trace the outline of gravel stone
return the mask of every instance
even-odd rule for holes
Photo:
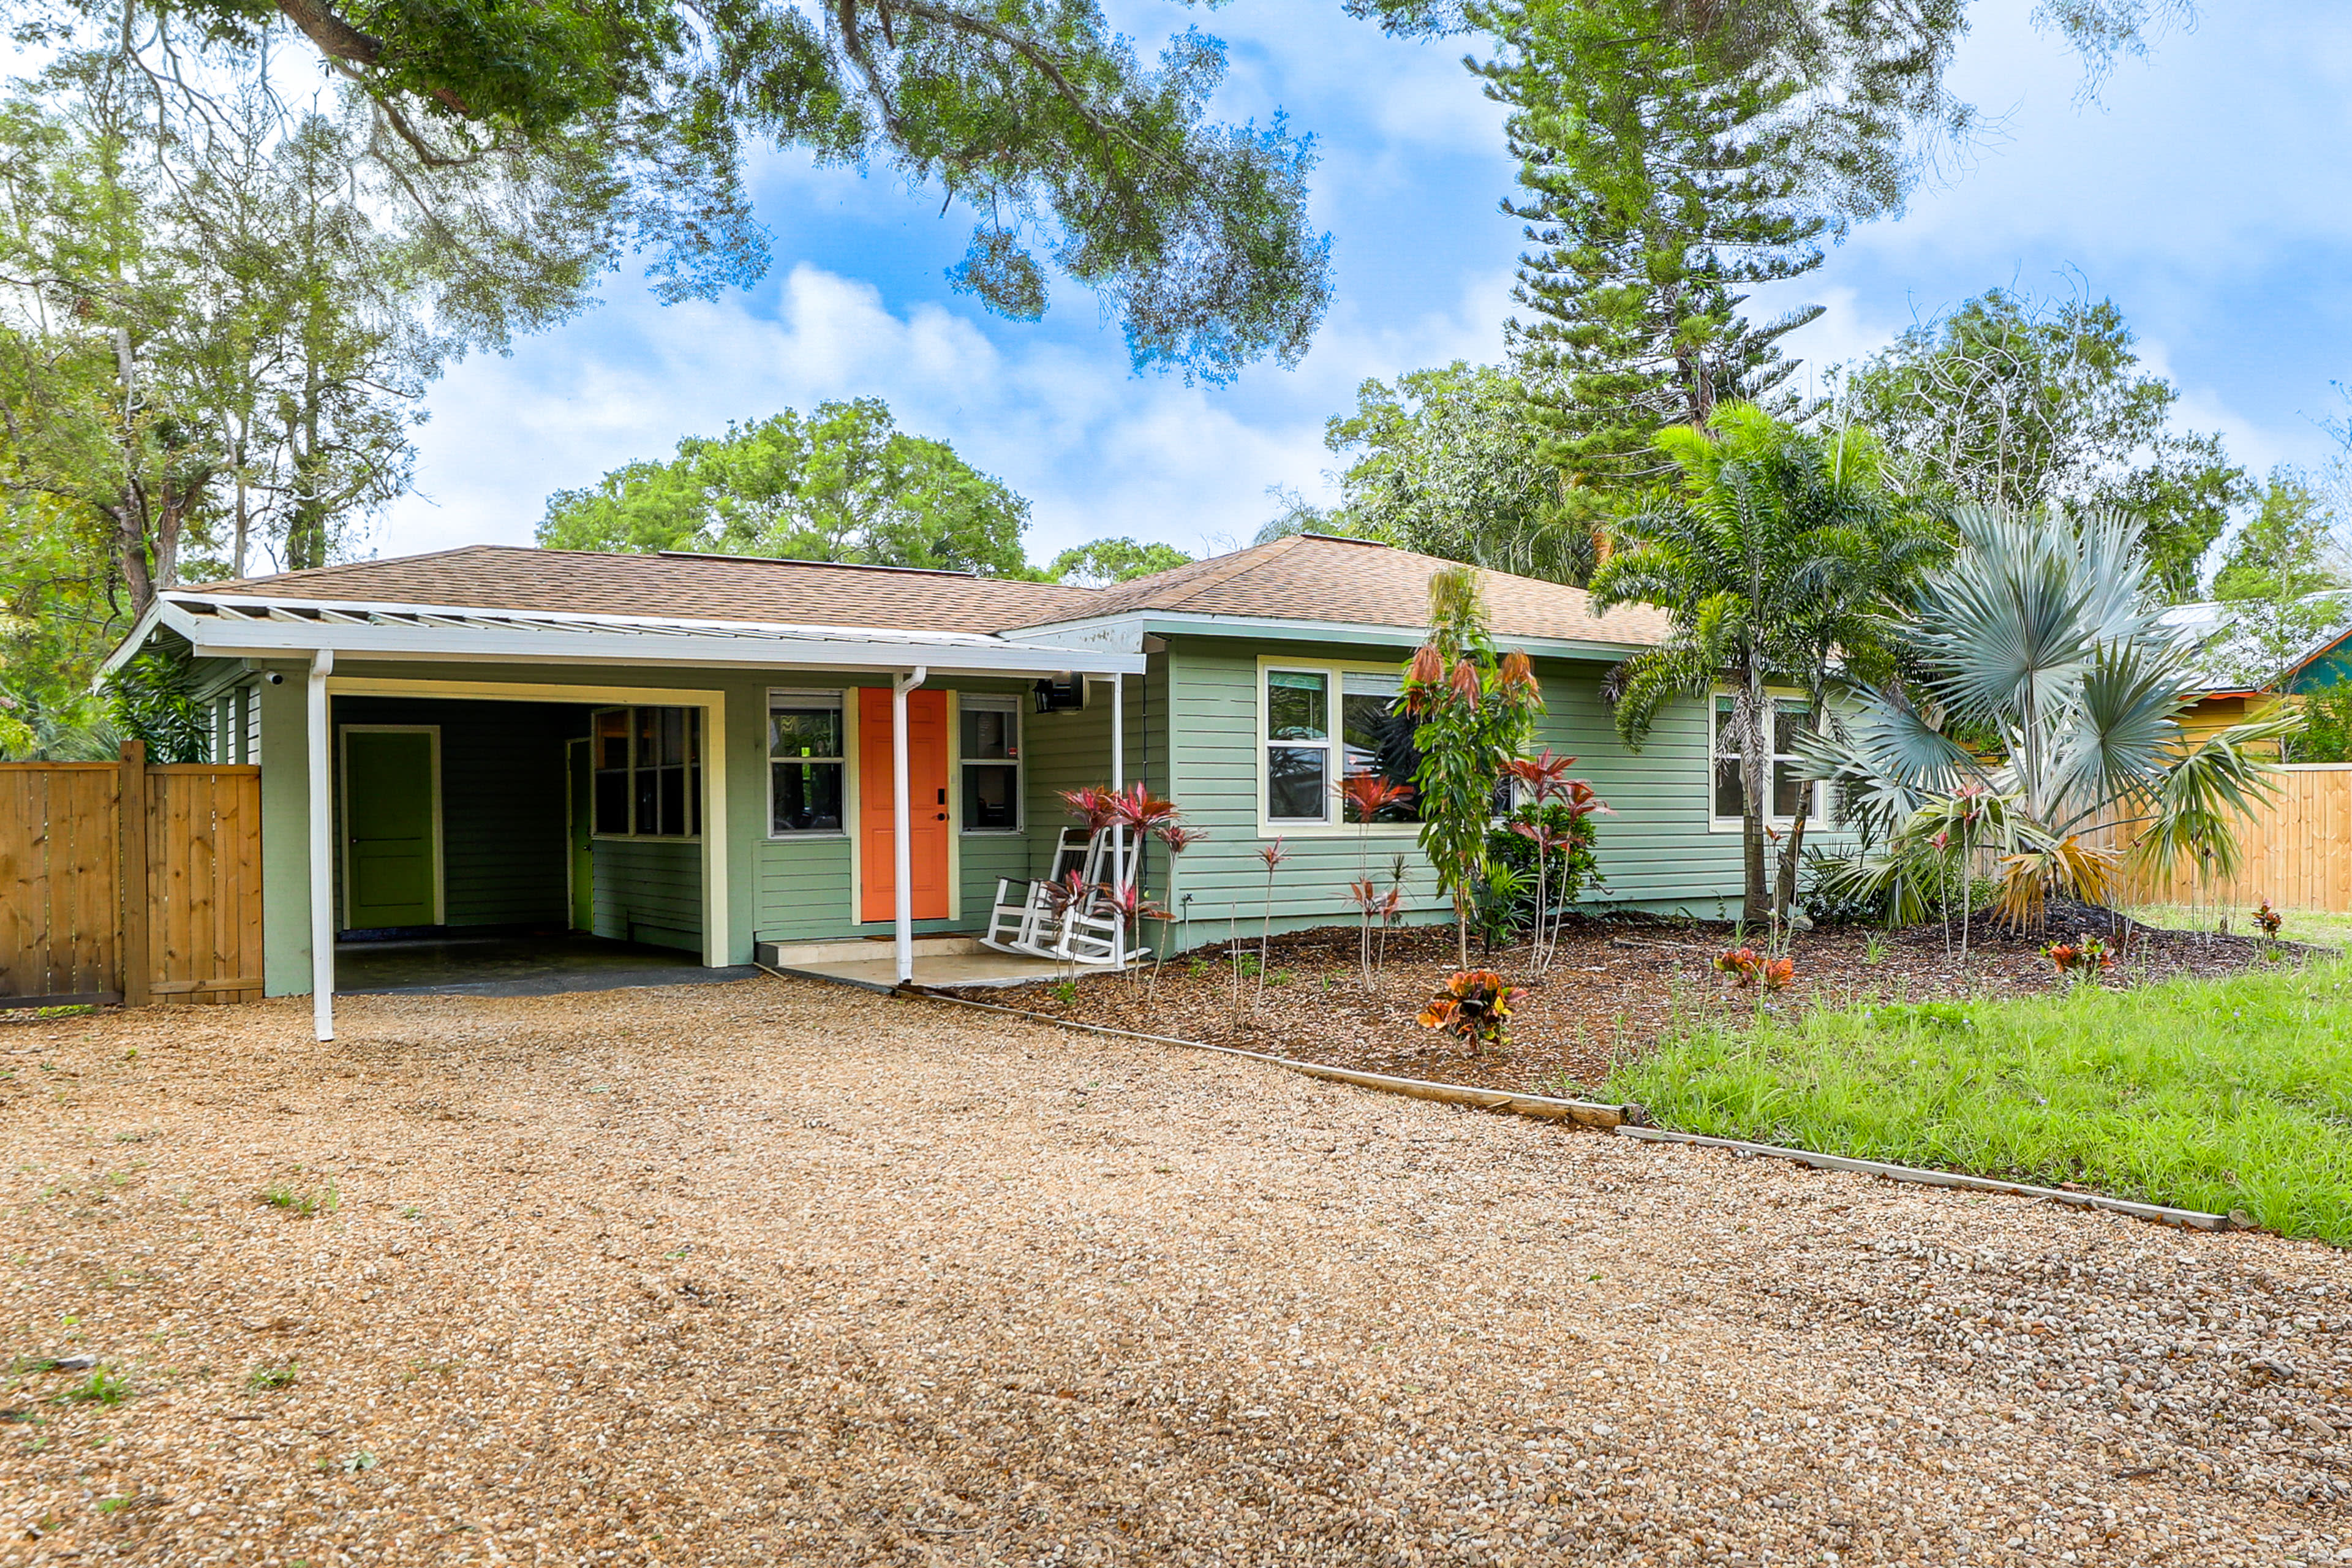
[[[1418,1563],[2261,1564],[2352,1562],[2344,1437],[2352,1416],[2352,1266],[2319,1244],[2217,1234],[1617,1138],[1322,1084],[1258,1065],[818,986],[768,980],[545,998],[350,997],[334,1044],[310,1042],[303,1000],[0,1026],[0,1096],[10,1134],[0,1214],[0,1316],[16,1362],[90,1353],[129,1384],[121,1403],[64,1399],[96,1373],[16,1371],[0,1395],[0,1563]]]

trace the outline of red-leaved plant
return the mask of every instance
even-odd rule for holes
[[[1511,986],[1500,974],[1491,971],[1456,971],[1443,988],[1433,995],[1416,1019],[1423,1026],[1460,1037],[1475,1052],[1484,1044],[1501,1046],[1507,1042],[1507,1023],[1515,1005],[1528,994],[1525,988]]]
[[[2069,979],[2084,979],[2092,977],[2112,966],[2113,955],[2098,938],[2080,934],[2074,942],[2053,943],[2043,948],[2043,953],[2053,963],[2059,974]]]

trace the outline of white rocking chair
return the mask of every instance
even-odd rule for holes
[[[1105,844],[1097,876],[1090,879],[1090,893],[1063,913],[1059,943],[1054,954],[1079,964],[1113,965],[1146,957],[1149,949],[1126,947],[1126,921],[1101,890],[1104,887],[1138,887],[1143,845],[1139,834],[1108,829],[1096,837]]]
[[[1064,910],[1055,889],[1073,871],[1078,872],[1088,887],[1095,885],[1108,836],[1066,827],[1060,832],[1048,875],[1040,879],[999,879],[983,946],[1018,954],[1048,958],[1060,956]]]
[[[1124,950],[1124,921],[1102,890],[1105,886],[1133,885],[1141,861],[1141,845],[1138,837],[1108,829],[1091,833],[1066,827],[1059,834],[1049,876],[1038,879],[1000,879],[982,944],[999,951],[1087,965],[1109,965],[1143,956],[1143,950]],[[1077,872],[1088,891],[1070,901],[1062,889],[1071,872]],[[1122,839],[1112,865],[1114,838]]]

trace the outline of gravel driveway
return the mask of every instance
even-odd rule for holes
[[[352,998],[339,1009],[344,1038],[311,1044],[302,1002],[0,1026],[7,1152],[0,1319],[16,1357],[95,1355],[129,1380],[121,1402],[59,1402],[89,1371],[18,1372],[0,1405],[0,1561],[332,1563],[2249,1563],[2352,1560],[2348,1263],[2317,1245],[2167,1232],[2144,1224],[1654,1146],[1313,1083],[1266,1068],[766,980],[553,998]]]

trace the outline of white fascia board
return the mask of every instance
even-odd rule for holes
[[[100,680],[115,673],[136,656],[159,625],[166,626],[195,643],[194,626],[203,618],[190,615],[166,596],[159,596],[98,668],[97,679]]]
[[[997,647],[1008,640],[991,634],[937,631],[919,627],[863,627],[797,623],[543,610],[522,610],[419,602],[320,600],[196,593],[180,595],[187,602],[270,613],[281,620],[289,612],[312,611],[340,622],[353,616],[362,623],[377,616],[427,616],[441,624],[477,625],[483,622],[606,628],[627,632],[703,631],[720,636],[832,637],[894,643]]]
[[[1313,641],[1349,641],[1411,648],[1426,640],[1427,629],[1302,618],[1142,611],[1110,616],[1018,628],[1021,637],[1034,643],[1051,636],[1068,638],[1074,646],[1114,626],[1131,633],[1139,643],[1142,634],[1209,636],[1229,637],[1298,636]],[[1642,651],[1651,645],[1601,640],[1496,635],[1497,646],[1539,657],[1617,659]]]
[[[678,666],[756,669],[783,668],[883,671],[925,666],[942,674],[1000,675],[1055,674],[1076,669],[1102,674],[1141,673],[1142,655],[1122,656],[992,641],[941,643],[874,637],[849,638],[621,632],[612,628],[542,629],[390,626],[310,621],[221,620],[190,616],[196,651],[208,658],[282,658],[324,647],[341,655],[410,660]]]

